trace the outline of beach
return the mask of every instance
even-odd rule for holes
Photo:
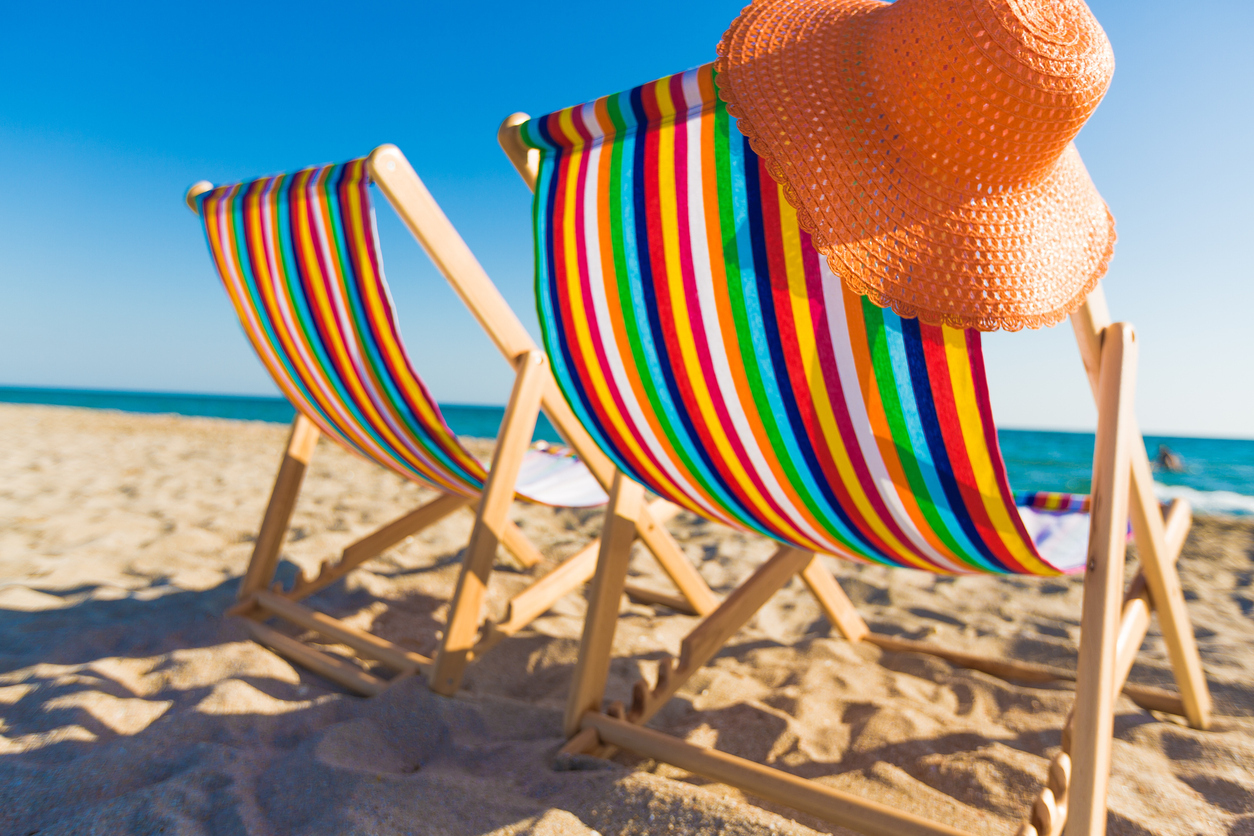
[[[609,761],[583,759],[554,770],[565,696],[577,650],[585,602],[578,592],[472,665],[457,699],[437,698],[414,677],[367,701],[248,641],[244,626],[222,614],[233,602],[286,440],[286,427],[258,422],[0,403],[0,834],[62,833],[311,834],[579,834],[848,832],[667,766],[619,754]],[[1012,834],[1043,783],[1073,697],[1070,684],[1016,684],[925,656],[850,644],[833,632],[805,588],[794,579],[652,722],[652,727],[980,834]],[[1197,516],[1179,570],[1216,707],[1213,727],[1203,732],[1120,697],[1117,707],[1108,833],[1254,835],[1254,517]],[[943,577],[828,560],[828,564],[874,631],[1074,670],[1081,598],[1078,579]],[[311,600],[320,610],[426,655],[435,649],[473,518],[461,513],[403,542]],[[323,440],[318,444],[283,552],[280,579],[311,572],[356,539],[435,495]],[[677,647],[696,619],[666,609],[623,602],[608,698],[629,701],[632,684]],[[775,544],[682,514],[668,526],[715,591],[725,595],[771,553]],[[553,561],[571,555],[599,532],[601,513],[514,504],[513,519]],[[1174,690],[1166,649],[1153,625],[1129,681]],[[533,577],[501,557],[487,604],[493,615]],[[665,588],[663,576],[639,548],[632,566],[642,584]],[[492,443],[476,440],[471,449],[487,460]]]

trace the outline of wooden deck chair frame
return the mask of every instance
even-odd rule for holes
[[[450,696],[458,690],[467,664],[547,611],[559,598],[592,578],[600,543],[594,541],[512,598],[502,620],[481,622],[484,598],[499,545],[529,568],[543,562],[543,556],[508,518],[519,469],[541,409],[605,490],[614,484],[616,469],[583,429],[558,390],[543,354],[396,145],[378,146],[367,158],[370,176],[516,372],[485,487],[478,501],[448,492],[347,546],[336,563],[325,561],[315,578],[300,576],[290,590],[273,583],[282,546],[320,430],[301,413],[295,418],[249,563],[230,614],[243,616],[254,639],[284,656],[362,695],[375,695],[397,679],[423,673],[435,692]],[[429,658],[299,604],[301,600],[335,583],[369,559],[459,510],[468,510],[476,517],[443,633],[435,658]],[[719,601],[662,525],[680,509],[660,499],[641,511],[632,535],[645,545],[677,588],[678,596],[638,585],[625,591],[637,602],[659,604],[694,614],[713,612]],[[387,681],[269,627],[264,622],[274,616],[321,635],[398,672]],[[196,213],[196,197],[214,187],[203,180],[190,187],[184,199]]]
[[[783,545],[684,638],[679,659],[662,658],[655,682],[637,681],[630,708],[620,703],[602,706],[629,546],[642,509],[643,487],[616,473],[578,658],[565,716],[566,753],[610,754],[616,747],[672,765],[859,832],[879,836],[958,836],[962,831],[741,758],[691,744],[643,726],[794,575],[799,575],[836,629],[850,642],[865,641],[895,651],[927,653],[1008,679],[1035,681],[1074,679],[1077,697],[1062,734],[1061,750],[1051,761],[1048,780],[1018,831],[1019,836],[1095,836],[1104,833],[1115,701],[1121,691],[1144,707],[1184,716],[1195,729],[1210,725],[1211,701],[1175,565],[1191,524],[1190,506],[1177,499],[1164,515],[1154,496],[1151,467],[1133,411],[1137,346],[1130,324],[1112,323],[1101,287],[1070,317],[1098,409],[1088,554],[1085,572],[1078,664],[1075,673],[1035,664],[993,659],[872,633],[817,554]],[[1157,612],[1179,693],[1130,685],[1126,679],[1148,630],[1151,614]],[[535,190],[540,153],[522,143],[517,127],[530,117],[519,112],[505,119],[498,133],[501,146],[527,184]],[[1131,520],[1141,567],[1126,590],[1123,585],[1127,519]]]

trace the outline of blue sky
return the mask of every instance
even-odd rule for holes
[[[202,178],[221,183],[357,156],[386,141],[400,145],[510,302],[534,331],[528,193],[495,144],[496,125],[511,111],[544,113],[708,61],[742,0],[549,6],[495,3],[381,3],[369,8],[316,3],[104,4],[15,4],[5,10],[0,93],[0,384],[255,394],[275,391],[246,343],[210,265],[198,224],[180,200],[187,185]],[[1254,5],[1234,0],[1197,0],[1188,4],[1097,0],[1091,6],[1112,39],[1117,69],[1110,93],[1077,141],[1088,168],[1118,220],[1119,244],[1105,286],[1114,316],[1136,324],[1142,349],[1137,411],[1147,431],[1254,438],[1254,261],[1250,254],[1254,223],[1254,121],[1249,104],[1254,83]],[[448,403],[503,403],[510,387],[507,366],[388,208],[379,211],[386,265],[412,355],[437,396]],[[1068,325],[1047,331],[989,336],[985,343],[996,415],[1003,426],[1091,429],[1095,416]]]

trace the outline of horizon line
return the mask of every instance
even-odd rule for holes
[[[171,390],[166,391],[138,389],[102,389],[82,387],[16,385],[0,384],[0,392],[11,391],[88,393],[101,395],[207,398],[227,400],[260,400],[291,405],[289,400],[281,395],[200,392]],[[1210,435],[1184,434],[1177,432],[1160,432],[1141,429],[1141,435],[1162,438],[1201,439],[1223,441],[1254,441],[1254,435],[1241,437]],[[998,430],[1086,435],[1094,435],[1095,429],[1088,429],[999,425]],[[441,408],[462,407],[504,410],[507,404],[452,402],[436,401]],[[24,402],[30,405],[65,406],[72,408],[94,408],[34,402]],[[1,398],[0,403],[15,403]]]

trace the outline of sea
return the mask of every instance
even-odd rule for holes
[[[1254,440],[1161,436],[1145,436],[1145,443],[1152,461],[1163,445],[1183,460],[1183,472],[1155,472],[1156,491],[1161,501],[1181,497],[1189,501],[1197,513],[1254,516]],[[283,398],[24,387],[0,387],[0,402],[52,405],[156,414],[170,414],[288,423],[294,418],[294,408]],[[1013,491],[1048,491],[1087,493],[1090,485],[1094,437],[1092,433],[1015,429],[1000,429],[998,437]],[[442,404],[441,408],[451,428],[461,436],[495,438],[505,410],[497,406]],[[554,428],[542,414],[534,438],[554,442],[562,441]]]

